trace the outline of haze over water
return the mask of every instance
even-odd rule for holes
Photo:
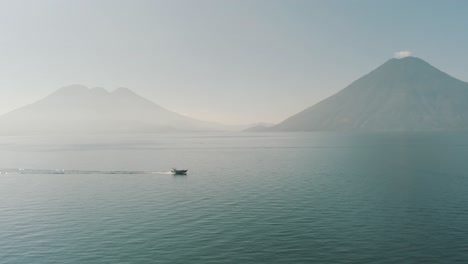
[[[468,212],[467,177],[468,165],[464,160],[468,153],[468,136],[461,134],[411,133],[346,134],[320,133],[176,133],[155,135],[56,137],[0,137],[0,168],[144,171],[167,171],[174,167],[190,169],[187,176],[136,174],[42,174],[0,175],[0,263],[269,263],[392,263],[413,262],[440,263],[461,262],[468,257]]]

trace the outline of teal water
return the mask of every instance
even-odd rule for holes
[[[468,135],[418,134],[360,134],[280,133],[274,134],[220,133],[216,134],[179,134],[77,137],[6,137],[0,138],[0,168],[8,169],[21,168],[33,170],[86,170],[95,172],[86,174],[63,173],[0,174],[0,263],[282,263],[466,263],[468,256]],[[175,166],[189,169],[188,176],[175,176],[168,174],[134,174],[139,171],[165,172]],[[126,171],[130,173],[109,174],[108,171]]]

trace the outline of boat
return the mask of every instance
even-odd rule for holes
[[[175,168],[173,168],[171,172],[175,175],[186,175],[188,170],[179,170]]]

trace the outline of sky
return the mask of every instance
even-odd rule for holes
[[[328,0],[321,1],[301,0],[185,0],[150,1],[136,0],[40,0],[0,0],[0,115],[44,97],[63,86],[81,84],[91,87],[103,87],[109,90],[126,87],[168,109],[199,119],[229,124],[245,124],[257,122],[279,122],[337,92],[394,56],[415,55],[459,79],[468,81],[468,1],[460,0],[420,1]]]

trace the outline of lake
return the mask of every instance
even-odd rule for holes
[[[468,260],[468,134],[408,133],[344,134],[326,133],[176,133],[153,135],[14,137],[0,137],[0,263],[62,263],[356,263],[462,263]],[[56,169],[94,171],[86,174],[45,174],[40,171]],[[167,173],[173,167],[190,169],[187,176],[175,176]],[[35,170],[39,173],[26,174],[10,173],[20,168]],[[125,171],[129,173],[113,174],[108,171]],[[138,174],[139,171],[155,172]]]

